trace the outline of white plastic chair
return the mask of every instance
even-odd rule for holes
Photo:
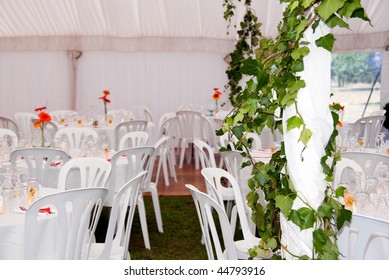
[[[198,216],[203,235],[208,258],[210,260],[237,260],[238,258],[233,238],[233,234],[226,214],[222,206],[210,196],[205,193],[201,192],[195,187],[189,184],[184,185],[189,189],[193,198]],[[221,229],[222,238],[222,242],[220,242],[217,228]],[[215,212],[217,215],[219,224],[217,225],[213,216]]]
[[[146,146],[149,137],[149,133],[145,131],[132,131],[125,133],[120,139],[118,146],[118,150],[122,150],[128,148],[135,147]]]
[[[156,183],[157,181],[158,183],[161,167],[164,175],[165,186],[169,186],[170,182],[169,183],[168,164],[168,152],[167,148],[169,137],[167,136],[162,136],[156,143],[154,147],[155,147],[156,151],[156,158],[158,158],[158,162],[157,173],[155,179]]]
[[[0,128],[0,139],[2,139],[6,138],[8,145],[12,146],[15,150],[18,146],[18,144],[19,140],[17,134],[17,133],[10,129],[4,128]]]
[[[201,172],[205,179],[209,190],[209,194],[221,203],[226,200],[227,197],[225,191],[227,188],[222,183],[223,179],[226,179],[231,187],[233,198],[235,202],[236,212],[233,211],[230,219],[230,226],[233,233],[235,230],[237,218],[239,216],[240,227],[243,234],[243,239],[235,241],[235,244],[239,259],[249,259],[248,250],[259,244],[260,239],[255,236],[249,223],[251,220],[251,216],[248,217],[246,200],[243,196],[239,185],[237,181],[231,173],[221,168],[204,168]],[[237,216],[233,216],[237,214]]]
[[[85,189],[70,190],[47,195],[34,202],[27,210],[25,220],[24,247],[25,251],[25,259],[29,260],[38,259],[69,260],[87,259],[87,251],[90,243],[93,239],[98,220],[100,216],[103,202],[108,190],[101,188],[89,188]],[[41,240],[42,233],[39,227],[39,223],[42,222],[42,218],[39,214],[41,208],[45,208],[50,206],[50,211],[54,212],[52,217],[47,217],[47,219],[53,219],[51,226],[45,228],[52,230],[55,235],[52,239],[55,250],[53,251],[51,256],[41,256],[39,250],[39,242],[46,242],[46,240]]]
[[[354,122],[353,127],[353,131],[359,135],[359,138],[362,138],[364,141],[364,147],[367,148],[376,148],[376,139],[381,130],[386,117],[381,115],[382,116],[370,116],[361,118]]]
[[[159,124],[159,137],[168,136],[169,138],[167,142],[167,161],[169,168],[170,172],[170,176],[177,182],[177,177],[175,168],[176,164],[175,153],[175,148],[176,146],[175,141],[179,135],[178,126],[178,119],[175,113],[169,113],[161,118],[162,121]]]
[[[93,129],[89,127],[66,127],[58,130],[55,135],[55,141],[60,141],[65,138],[68,142],[70,150],[74,149],[81,150],[83,141],[86,138],[91,137],[96,144],[98,140],[98,133]]]
[[[128,249],[134,215],[138,197],[144,181],[147,171],[141,171],[140,173],[123,185],[115,195],[110,213],[108,226],[104,243],[91,243],[89,252],[88,259],[101,259],[105,260],[110,259],[118,259],[125,260],[130,259],[130,254]]]
[[[193,149],[192,148],[193,142],[195,138],[201,138],[201,113],[196,111],[177,111],[176,114],[178,118],[178,121],[180,129],[180,157],[179,168],[182,168],[184,162],[185,154],[187,154],[186,157],[188,164],[191,160],[193,155],[192,154]],[[195,162],[195,166],[197,170],[199,167],[199,160],[196,149],[194,154]]]
[[[21,133],[17,123],[13,120],[9,118],[0,116],[0,127],[3,128],[10,129],[16,133],[19,139],[21,137]]]
[[[145,120],[149,122],[153,122],[153,117],[151,111],[150,112],[149,108],[145,107],[143,107],[144,114],[145,116]]]
[[[118,190],[117,189],[118,186],[122,186],[123,183],[135,177],[141,171],[150,171],[150,166],[153,162],[155,154],[155,148],[143,146],[144,147],[135,147],[121,150],[114,154],[111,158],[112,170],[107,185],[109,189],[109,194],[106,199],[105,206],[112,206],[112,200]],[[139,215],[143,237],[146,249],[151,249],[149,238],[146,215],[142,191],[143,193],[143,188],[142,188],[137,202]],[[124,169],[124,176],[120,178],[117,175],[119,171],[118,168]],[[118,180],[125,180],[122,182]]]
[[[168,138],[167,136],[164,136],[158,140],[154,147],[154,154],[148,167],[148,175],[146,176],[146,180],[142,192],[145,193],[150,192],[152,197],[153,206],[157,224],[158,230],[159,232],[163,233],[163,225],[161,212],[160,207],[158,189],[158,175],[161,165],[166,167],[163,167],[165,175],[165,181],[167,177],[166,150],[166,146]],[[154,181],[151,181],[154,168],[155,161],[159,156],[159,160],[158,167],[156,177]]]
[[[355,176],[356,173],[364,174],[362,175],[365,176],[362,168],[357,162],[352,159],[346,157],[342,157],[341,160],[336,163],[334,170],[334,178],[333,185],[336,189],[339,185],[344,184],[350,184],[350,183]]]
[[[115,137],[115,146],[116,150],[119,150],[119,143],[121,139],[126,133],[136,131],[146,131],[148,122],[145,120],[132,120],[130,121],[126,121],[119,124],[115,126],[115,133],[114,131]]]
[[[11,162],[12,166],[16,167],[20,167],[24,163],[26,164],[28,171],[28,175],[25,181],[29,178],[36,178],[41,185],[45,187],[56,187],[58,178],[53,175],[58,174],[49,169],[58,169],[62,168],[64,164],[70,160],[70,157],[65,151],[58,149],[41,147],[31,148],[23,148],[14,150],[11,154]]]
[[[212,148],[204,141],[200,139],[194,139],[194,144],[195,148],[198,150],[200,160],[200,164],[202,169],[208,167],[217,167],[215,156]]]
[[[25,140],[30,140],[32,136],[33,130],[32,118],[33,119],[39,118],[36,114],[28,112],[18,112],[14,114],[14,116],[21,133],[21,137]]]
[[[389,222],[371,217],[364,216],[353,213],[351,223],[346,223],[342,228],[338,235],[338,246],[340,254],[340,259],[355,260],[360,260],[369,259],[378,260],[389,259]],[[377,239],[380,241],[375,244],[380,244],[371,249],[371,247]]]
[[[94,157],[82,157],[80,158],[73,158],[66,162],[61,168],[58,177],[58,183],[57,185],[59,190],[63,190],[75,188],[103,187],[105,187],[111,171],[112,167],[111,163],[104,158]]]
[[[381,154],[366,152],[342,152],[341,155],[341,159],[346,158],[354,160],[363,170],[363,171],[368,179],[369,178],[374,177],[377,171],[377,168],[380,163],[385,164],[389,169],[389,157],[385,155]]]

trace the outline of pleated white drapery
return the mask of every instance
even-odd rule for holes
[[[330,75],[331,53],[322,48],[316,47],[314,41],[328,32],[325,27],[318,27],[314,35],[310,29],[305,34],[307,41],[311,42],[309,55],[304,58],[304,70],[300,77],[306,82],[306,87],[300,90],[297,97],[297,103],[298,109],[307,125],[312,132],[312,136],[305,151],[302,152],[304,146],[299,140],[300,134],[300,130],[296,129],[286,132],[286,120],[295,114],[295,107],[291,106],[286,109],[283,118],[285,152],[288,163],[287,168],[294,186],[299,196],[312,207],[317,210],[324,198],[324,193],[327,185],[320,161],[322,156],[325,154],[324,150],[327,143],[332,132],[332,120],[331,113],[329,109],[330,99]],[[296,255],[307,255],[312,258],[312,229],[300,230],[300,228],[281,215],[282,243],[286,245],[289,251]],[[292,208],[297,210],[302,207],[308,207],[297,197]],[[293,259],[291,255],[284,251],[283,254],[286,259]]]

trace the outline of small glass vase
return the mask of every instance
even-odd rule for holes
[[[50,131],[46,131],[48,130],[44,126],[34,130],[33,133],[32,137],[32,141],[31,145],[34,147],[50,147],[52,141]]]

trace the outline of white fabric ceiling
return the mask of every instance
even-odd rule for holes
[[[82,114],[101,112],[102,104],[98,98],[103,90],[112,90],[110,109],[127,109],[135,111],[143,106],[148,107],[154,115],[156,121],[164,114],[188,104],[197,104],[205,111],[215,104],[211,97],[214,87],[224,88],[228,81],[225,72],[228,65],[223,59],[234,47],[236,33],[231,29],[227,34],[227,23],[223,18],[223,0],[0,0],[0,115],[13,118],[15,112],[22,111],[32,112],[34,108],[47,105],[50,110],[75,109]],[[359,20],[353,21],[350,30],[334,30],[337,40],[334,47],[335,51],[366,50],[382,50],[389,45],[389,26],[388,22],[389,0],[361,0],[372,22],[373,27]],[[253,5],[258,17],[263,24],[261,31],[263,36],[275,36],[282,14],[282,8],[278,0],[253,0]],[[245,13],[240,3],[232,26],[238,22]],[[82,56],[76,61],[68,50],[82,50]],[[220,102],[228,102],[227,91]],[[388,88],[383,82],[382,89]]]
[[[61,50],[76,49],[85,51],[90,50],[137,51],[207,51],[227,53],[234,47],[234,32],[227,33],[227,24],[223,17],[223,0],[77,0],[63,0],[59,1],[45,0],[0,0],[0,51],[31,50]],[[337,40],[334,50],[341,51],[353,49],[382,49],[389,45],[389,18],[387,14],[389,10],[389,0],[362,0],[363,5],[372,21],[372,26],[359,20],[352,21],[350,30],[335,30]],[[263,24],[262,31],[263,36],[275,36],[276,28],[281,18],[282,9],[278,0],[253,0],[253,5],[260,20]],[[239,20],[244,7],[240,5],[235,18],[235,22]]]

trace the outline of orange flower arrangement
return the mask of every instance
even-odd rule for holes
[[[354,209],[355,211],[355,205],[356,201],[354,197],[350,191],[346,189],[344,192],[344,203],[346,208],[353,211]]]
[[[218,101],[220,98],[222,94],[219,90],[218,88],[213,88],[214,92],[212,96],[212,99],[215,100],[216,108],[215,106],[215,111],[219,110],[218,109]]]
[[[38,115],[39,119],[34,123],[34,128],[40,128],[41,130],[41,138],[40,143],[41,147],[44,147],[45,141],[44,130],[45,124],[46,122],[50,122],[52,118],[50,117],[52,116],[44,111],[48,108],[45,106],[43,107],[37,108],[36,107],[35,112],[39,112]]]
[[[112,102],[106,97],[110,95],[110,91],[108,90],[104,90],[103,92],[103,96],[99,97],[99,99],[103,100],[104,104],[104,109],[105,119],[107,122],[107,103],[108,103]]]

